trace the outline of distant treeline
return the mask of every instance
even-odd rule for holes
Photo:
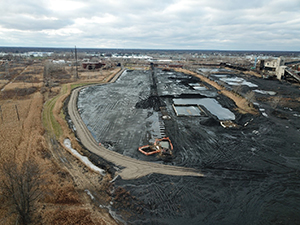
[[[272,56],[276,57],[283,56],[300,57],[300,51],[241,51],[219,50],[193,50],[159,49],[120,49],[98,48],[77,48],[77,52],[94,53],[108,53],[115,54],[113,53],[132,54],[190,54],[197,54],[218,55],[218,54],[235,56],[240,55],[261,55]],[[76,48],[61,48],[39,47],[0,47],[0,52],[11,53],[39,52],[52,52],[56,53],[67,52],[72,52]]]

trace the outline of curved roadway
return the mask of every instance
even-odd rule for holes
[[[180,167],[167,165],[144,161],[138,160],[118,153],[107,149],[97,143],[84,123],[79,114],[77,108],[77,100],[79,91],[85,87],[81,87],[76,89],[72,91],[69,103],[68,104],[68,111],[71,119],[73,123],[76,128],[77,136],[81,141],[82,144],[90,151],[98,155],[104,159],[111,162],[117,166],[122,168],[124,168],[117,172],[123,179],[133,179],[141,177],[149,174],[156,173],[169,175],[184,176],[203,176],[203,174],[196,170],[189,168]]]

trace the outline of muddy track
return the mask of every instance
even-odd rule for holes
[[[90,151],[98,155],[104,159],[111,162],[122,169],[117,172],[122,178],[126,180],[139,178],[149,174],[156,173],[161,174],[183,176],[204,176],[201,172],[193,169],[173,166],[143,161],[135,159],[125,156],[113,151],[107,149],[97,143],[84,123],[81,118],[78,112],[76,103],[79,91],[84,87],[74,89],[71,95],[70,100],[68,104],[68,109],[70,117],[72,121],[76,128],[77,136],[85,147]]]

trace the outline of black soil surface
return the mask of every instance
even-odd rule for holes
[[[235,105],[233,101],[219,94],[210,86],[191,76],[180,73],[157,70],[155,74],[157,82],[157,96],[152,96],[152,71],[135,71],[124,73],[116,83],[86,88],[79,96],[78,105],[82,117],[97,141],[102,143],[112,150],[138,159],[200,169],[206,176],[202,178],[188,177],[178,177],[154,174],[139,179],[127,181],[118,178],[115,182],[115,188],[124,188],[131,197],[118,197],[113,205],[117,211],[122,212],[123,218],[130,224],[288,224],[298,224],[300,220],[300,180],[299,176],[300,162],[300,91],[298,86],[275,80],[265,80],[240,74],[231,74],[257,85],[257,87],[242,85],[238,88],[228,85],[228,87],[239,91],[241,95],[249,96],[249,91],[260,90],[277,92],[273,95],[256,93],[252,99],[261,113],[256,116],[248,114],[242,115],[234,111]],[[206,117],[176,117],[172,105],[174,98],[196,98],[215,98],[222,106],[231,110],[236,118],[234,122],[240,126],[238,129],[225,129],[219,125],[219,121],[208,111]],[[174,146],[173,158],[165,161],[157,156],[145,156],[137,151],[137,147],[148,144],[157,137],[169,136]],[[194,90],[192,83],[205,85],[208,90]],[[168,115],[171,119],[163,120],[161,115]],[[123,204],[126,200],[130,199],[130,204]],[[219,82],[218,77],[210,76]]]

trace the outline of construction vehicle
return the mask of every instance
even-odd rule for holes
[[[173,146],[170,139],[167,137],[166,137],[159,139],[155,139],[155,140],[154,144],[150,145],[146,145],[138,148],[139,151],[144,154],[148,156],[151,155],[158,153],[160,153],[163,155],[172,155],[173,147]]]

